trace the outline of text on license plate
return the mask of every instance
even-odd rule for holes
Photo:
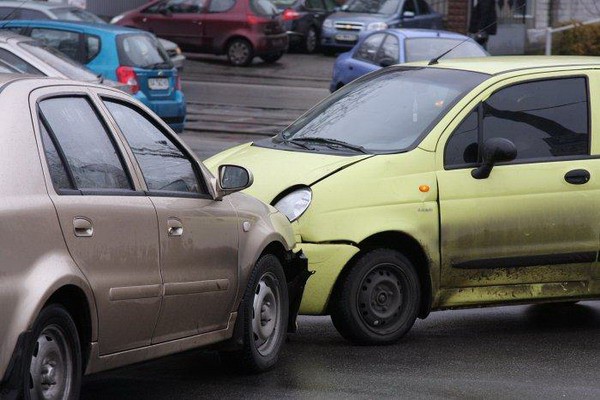
[[[148,85],[151,90],[165,90],[169,88],[170,84],[169,79],[167,78],[150,78],[148,81]]]
[[[336,36],[335,34],[335,39],[339,41],[356,41],[357,39],[357,35],[349,34],[337,34]]]

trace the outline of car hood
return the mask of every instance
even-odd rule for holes
[[[205,161],[206,165],[216,177],[218,166],[224,164],[233,164],[242,166],[250,170],[254,177],[254,184],[244,191],[266,202],[270,203],[281,193],[292,186],[305,185],[309,186],[322,179],[346,168],[351,165],[371,157],[372,155],[343,156],[319,153],[295,151],[288,151],[254,146],[249,143],[225,151],[214,156]],[[277,179],[273,179],[276,174]]]
[[[336,12],[327,18],[336,21],[361,22],[367,24],[373,22],[384,22],[390,19],[390,16],[385,14],[358,13],[345,12]]]

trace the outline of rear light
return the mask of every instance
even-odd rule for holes
[[[265,18],[256,16],[252,14],[247,14],[247,23],[250,25],[255,25],[268,23],[270,20]]]
[[[181,91],[182,89],[181,77],[182,76],[178,75],[176,77],[176,86],[175,84],[176,90]]]
[[[293,20],[300,18],[300,15],[296,10],[288,8],[289,9],[285,9],[282,16],[284,21],[288,21]]]
[[[140,89],[139,84],[136,73],[132,67],[126,66],[119,66],[116,71],[117,78],[119,82],[129,85],[131,89],[132,94],[136,94]]]

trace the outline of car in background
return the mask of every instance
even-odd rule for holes
[[[214,177],[169,127],[141,103],[118,90],[68,80],[5,74],[0,75],[1,141],[2,174],[0,193],[3,219],[0,270],[0,393],[3,399],[78,400],[83,375],[218,343],[222,362],[245,372],[262,372],[276,365],[288,332],[295,331],[298,307],[309,272],[306,259],[296,247],[293,232],[285,216],[258,200],[239,192],[253,183],[250,171],[230,164]]]
[[[366,36],[349,52],[343,53],[337,58],[333,68],[333,76],[330,85],[331,93],[361,76],[387,66],[409,62],[431,60],[449,51],[444,57],[445,59],[456,58],[481,57],[489,55],[482,47],[473,40],[466,36],[450,32],[419,29],[390,29],[374,32]]]
[[[321,34],[321,46],[326,53],[331,53],[341,49],[349,49],[355,46],[357,42],[372,31],[383,30],[389,28],[412,28],[435,29],[439,30],[443,28],[443,20],[441,14],[433,11],[425,0],[375,0],[371,1],[357,0],[350,0],[341,7],[340,11],[333,14],[325,20]]]
[[[40,40],[62,52],[70,58],[83,64],[95,73],[101,75],[105,78],[117,81],[131,86],[132,94],[155,112],[177,132],[183,132],[186,113],[186,105],[179,74],[155,36],[147,32],[113,25],[75,22],[32,20],[14,21],[0,22],[0,28],[9,30]]]
[[[0,20],[55,20],[76,21],[98,23],[106,23],[103,19],[88,11],[78,7],[61,4],[53,4],[41,1],[10,1],[0,0]],[[170,41],[158,38],[167,52],[175,66],[182,71],[185,57],[177,45]]]
[[[118,16],[115,20],[118,25],[142,29],[175,42],[185,51],[214,54],[218,55],[225,54],[233,66],[249,66],[256,55],[265,62],[273,63],[280,59],[288,48],[288,38],[277,8],[268,0],[191,0],[183,2],[179,0],[155,0],[143,6]]]
[[[288,34],[290,43],[290,47],[295,47],[300,49],[306,53],[314,53],[318,48],[322,24],[327,17],[338,8],[334,0],[271,0],[281,13],[285,28]]]
[[[10,68],[10,72],[70,79],[91,83],[100,83],[110,87],[114,87],[131,94],[131,88],[127,85],[119,82],[106,79],[99,75],[95,74],[84,66],[69,58],[54,48],[43,43],[8,31],[0,31],[0,65]]]

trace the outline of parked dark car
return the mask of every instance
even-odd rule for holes
[[[371,32],[391,28],[409,28],[442,29],[443,25],[442,14],[433,11],[425,0],[350,0],[342,6],[339,12],[333,14],[324,21],[321,36],[321,45],[326,52],[332,52],[339,49],[350,49],[361,39]]]
[[[337,5],[334,0],[271,0],[282,14],[284,25],[289,37],[290,45],[307,53],[312,53],[316,51],[318,47],[320,34],[323,22],[329,15],[337,9]]]
[[[148,4],[124,14],[116,24],[146,30],[176,43],[185,51],[216,54],[226,54],[231,64],[238,66],[248,66],[256,55],[268,63],[276,62],[287,51],[288,39],[282,23],[282,19],[276,7],[268,0],[190,0],[183,2],[179,0],[156,0]]]

